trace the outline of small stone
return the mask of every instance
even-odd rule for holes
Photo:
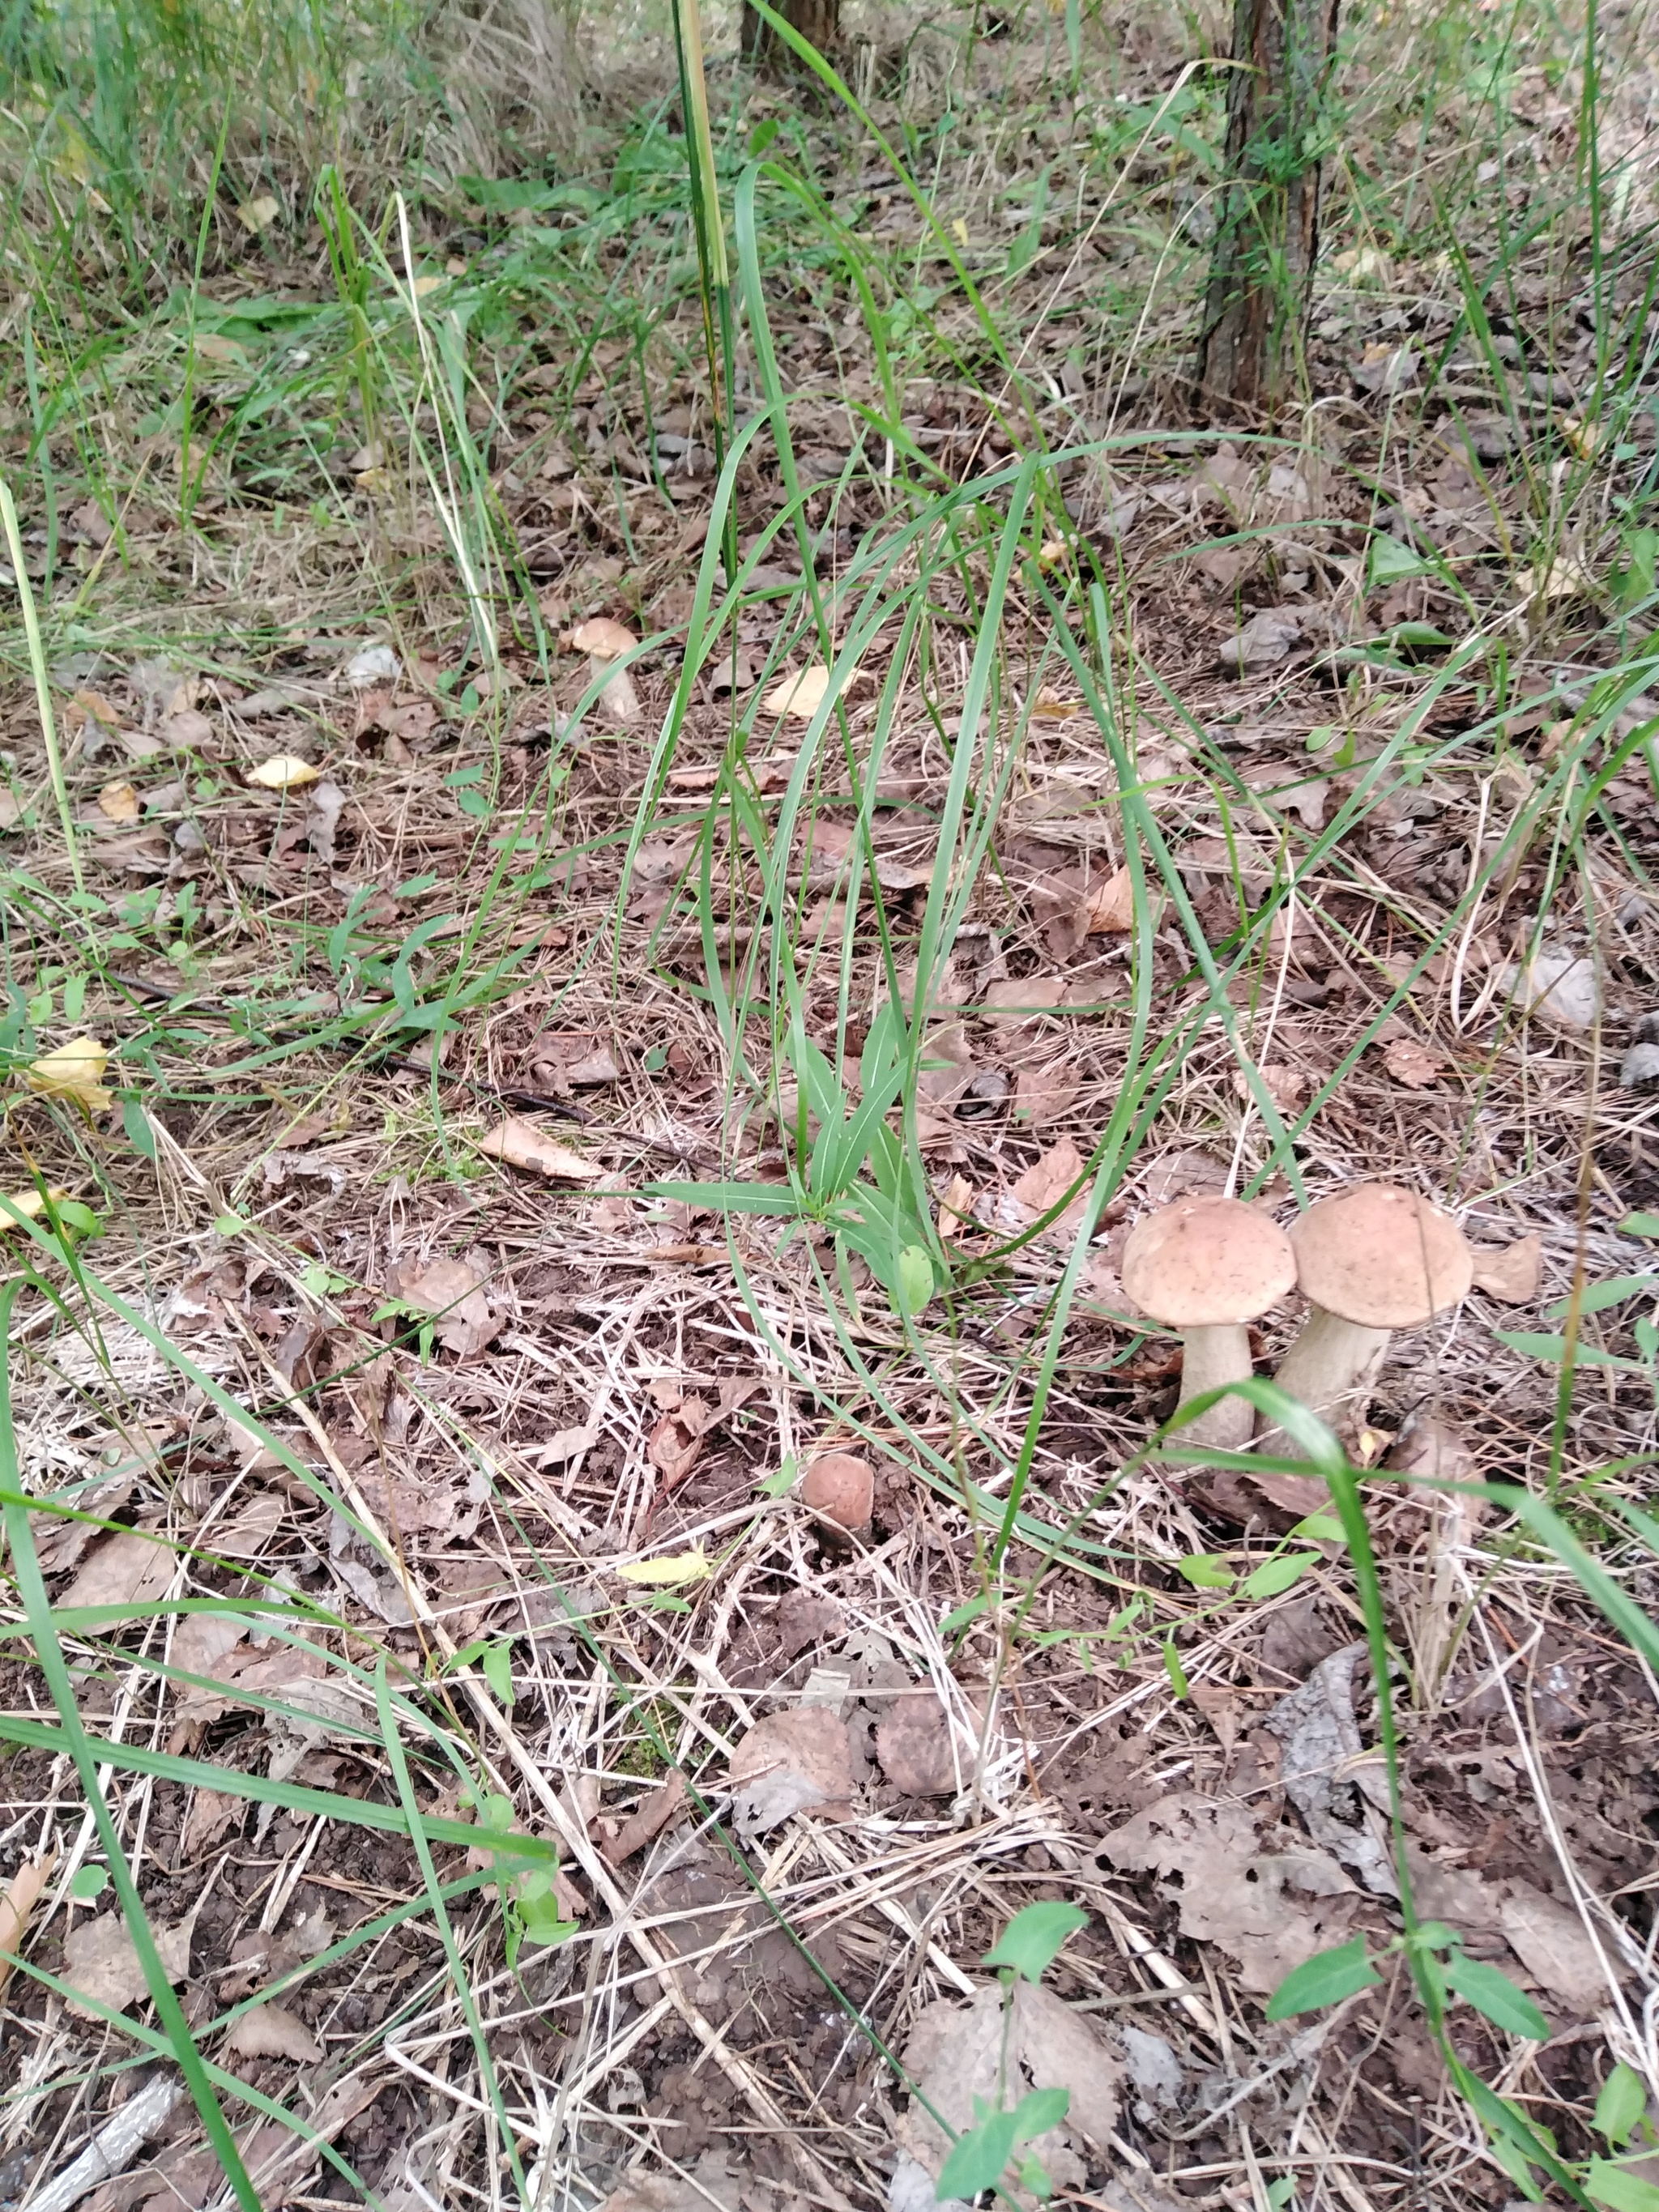
[[[381,683],[396,680],[401,672],[401,663],[393,648],[383,644],[371,644],[358,650],[344,664],[342,673],[346,684],[355,690],[367,689]]]
[[[834,1452],[819,1457],[808,1467],[799,1492],[801,1502],[817,1516],[848,1532],[860,1530],[869,1525],[873,1508],[874,1475],[869,1462],[858,1455]]]
[[[1659,1008],[1641,1015],[1635,1026],[1634,1040],[1637,1044],[1659,1045]]]
[[[1620,1069],[1620,1085],[1627,1090],[1645,1093],[1659,1091],[1659,1043],[1642,1042],[1632,1046],[1624,1055]]]
[[[1524,967],[1506,966],[1500,977],[1500,988],[1518,1000],[1522,1012],[1538,1016],[1559,1029],[1580,1031],[1590,1029],[1602,1012],[1601,981],[1595,964],[1589,957],[1565,951],[1540,951]]]

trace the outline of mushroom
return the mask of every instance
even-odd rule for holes
[[[1411,1190],[1376,1182],[1362,1184],[1313,1205],[1290,1229],[1300,1288],[1313,1307],[1309,1319],[1280,1365],[1276,1380],[1285,1393],[1322,1417],[1340,1413],[1365,1396],[1385,1358],[1393,1329],[1421,1326],[1462,1299],[1471,1287],[1474,1256],[1456,1223]],[[1279,1432],[1269,1430],[1258,1442],[1257,1450],[1279,1443]]]
[[[569,641],[573,647],[589,655],[590,675],[595,678],[606,677],[599,702],[615,721],[626,724],[640,718],[640,702],[629,672],[615,665],[639,642],[627,626],[605,616],[586,619],[572,632]]]
[[[1181,1334],[1183,1350],[1181,1404],[1226,1383],[1250,1379],[1253,1365],[1247,1323],[1269,1309],[1294,1285],[1296,1261],[1286,1234],[1267,1215],[1245,1201],[1211,1194],[1181,1198],[1139,1221],[1127,1240],[1120,1273],[1125,1291],[1142,1310]],[[1228,1396],[1197,1417],[1179,1432],[1182,1442],[1240,1450],[1249,1445],[1255,1416],[1247,1401]]]

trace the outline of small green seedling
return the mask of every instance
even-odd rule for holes
[[[934,2187],[937,2197],[969,2199],[998,2185],[1016,2148],[1060,2124],[1069,2110],[1070,2091],[1063,2087],[1034,2088],[1013,2107],[994,2106],[977,2094],[974,2099],[975,2124],[954,2143]],[[1012,1992],[1021,1978],[1036,1984],[1071,1935],[1087,1923],[1087,1915],[1077,1905],[1058,1899],[1030,1905],[1014,1916],[981,1963],[999,1969],[1004,1990],[1002,2054],[999,2068],[999,2085],[1006,2085]],[[1019,2166],[1018,2185],[1042,2201],[1052,2195],[1052,2183],[1039,2160],[1029,2155]]]

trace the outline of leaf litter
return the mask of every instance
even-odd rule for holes
[[[103,1316],[100,1358],[41,1310],[15,1382],[31,1480],[122,1522],[41,1539],[54,1603],[134,1607],[135,1618],[73,1632],[94,1733],[130,1731],[129,1705],[199,1778],[112,1782],[156,1924],[179,1925],[204,1887],[186,1990],[192,2016],[301,1974],[244,2016],[249,2077],[287,2097],[301,2075],[368,2052],[338,2138],[372,2186],[402,2206],[495,2190],[477,2107],[489,2100],[421,1943],[393,1933],[304,1979],[319,1951],[256,1965],[327,1903],[344,1926],[421,1894],[412,1861],[340,1808],[388,1796],[360,1680],[374,1652],[424,1705],[407,1737],[417,1793],[435,1808],[453,1775],[421,1763],[487,1655],[521,1764],[490,1743],[526,1823],[596,1854],[580,1946],[526,1944],[522,1994],[481,1973],[513,2133],[523,2143],[555,2094],[566,2131],[547,2154],[628,2207],[814,2201],[917,2211],[943,2141],[895,2165],[915,2110],[716,1849],[726,1809],[788,1923],[893,2049],[943,2008],[940,2045],[970,2071],[995,1996],[973,1976],[1008,1911],[1038,1892],[1075,1894],[1092,1914],[1018,2048],[1021,2082],[1053,2087],[1069,2063],[1058,2022],[1085,2027],[1118,2085],[1115,2143],[1077,2098],[1052,2148],[1093,2202],[1419,2194],[1437,2159],[1460,2204],[1510,2202],[1404,1995],[1281,2051],[1261,2018],[1289,1959],[1397,1927],[1378,1844],[1378,1741],[1363,1668],[1352,1664],[1352,1570],[1329,1536],[1293,1536],[1323,1486],[1265,1468],[1147,1472],[1180,1348],[1134,1316],[1115,1262],[1134,1219],[1184,1188],[1244,1191],[1288,1218],[1334,1182],[1421,1181],[1467,1219],[1478,1294],[1436,1339],[1400,1341],[1351,1441],[1366,1480],[1400,1680],[1406,1816],[1425,1908],[1436,1898],[1475,1954],[1527,1980],[1564,2029],[1508,2087],[1578,2154],[1615,2027],[1649,1993],[1650,1765],[1634,1718],[1643,1686],[1562,1578],[1516,1550],[1502,1514],[1432,1504],[1401,1475],[1517,1480],[1542,1495],[1559,1368],[1493,1331],[1571,1293],[1650,1273],[1651,1243],[1621,1224],[1659,1202],[1641,1127],[1604,1109],[1589,1044],[1651,1013],[1650,793],[1639,758],[1596,753],[1617,834],[1551,882],[1530,792],[1598,713],[1623,546],[1543,543],[1528,486],[1617,442],[1477,360],[1439,368],[1455,293],[1405,237],[1323,272],[1307,373],[1340,402],[1301,442],[1115,453],[1076,511],[1121,565],[1127,639],[1109,747],[1045,617],[1007,614],[1009,697],[1032,702],[1015,780],[978,876],[938,828],[961,742],[951,653],[969,616],[933,585],[945,645],[902,666],[891,726],[851,696],[787,853],[761,850],[798,762],[738,746],[713,677],[664,762],[673,653],[654,650],[629,678],[638,708],[568,730],[592,672],[557,637],[592,618],[684,622],[711,477],[706,398],[648,347],[599,335],[568,392],[556,348],[502,389],[489,494],[557,605],[547,660],[470,659],[468,615],[325,614],[309,586],[272,589],[291,641],[201,672],[107,653],[64,671],[82,861],[112,924],[120,990],[64,988],[73,963],[21,986],[55,998],[15,1057],[9,1126],[52,1188],[88,1189],[85,1143],[150,1248],[124,1224],[88,1250],[242,1413],[225,1417]],[[887,989],[914,1000],[916,939],[935,892],[960,902],[916,1115],[919,1224],[961,1245],[949,1292],[930,1302],[918,1345],[814,1221],[671,1212],[647,1180],[691,1152],[763,1198],[783,1188],[782,1139],[750,1110],[776,1033],[754,1002],[732,1017],[746,947],[800,988],[803,1024],[855,1101],[866,1024]],[[902,386],[894,464],[838,493],[854,441],[813,306],[775,288],[821,586],[836,592],[908,495],[906,451],[959,474],[991,419],[961,369]],[[719,682],[803,738],[828,693],[802,576],[776,547]],[[1650,1417],[1627,1369],[1588,1361],[1565,1449],[1570,1480],[1640,1450]],[[1433,635],[1462,635],[1463,609],[1408,570],[1431,540],[1484,621],[1500,623],[1515,685],[1500,735]],[[403,529],[392,414],[338,459],[354,528]],[[68,880],[26,714],[6,856]],[[1074,275],[1032,325],[1053,389],[1092,404],[1067,314],[1102,325]],[[128,505],[125,536],[262,558],[236,501],[174,526]],[[1103,1205],[1051,1373],[1041,1334],[1121,1103]],[[270,1637],[256,1614],[145,1609],[179,1595],[239,1607],[279,1592],[317,1607],[301,1644]],[[106,489],[65,486],[60,511],[78,562],[118,541]],[[845,1439],[869,1474],[844,1511],[810,1491],[813,1446]],[[987,1597],[983,1571],[1044,1376],[1008,1558],[1019,1580]],[[1585,1354],[1637,1356],[1641,1300],[1589,1306]],[[1132,894],[1122,757],[1170,860],[1140,837],[1150,912]],[[1143,985],[1174,1087],[1147,1097],[1130,1061]],[[336,1794],[326,1819],[251,1805],[241,1784],[284,1779]],[[813,919],[786,932],[757,893],[773,867],[806,877]],[[1247,1600],[1248,1576],[1285,1542],[1318,1562],[1279,1597]],[[198,374],[241,376],[260,339],[202,330]],[[110,1488],[106,1439],[141,1409],[155,1447]],[[781,495],[763,443],[737,491],[743,535]],[[455,1907],[479,1961],[514,1906]],[[386,1556],[350,1533],[361,1498],[407,1572],[415,1618]],[[330,1159],[309,1176],[294,1110],[322,1109]],[[544,764],[562,780],[556,853],[537,845]],[[282,1054],[282,1096],[239,1064],[252,1034]],[[1454,2015],[1469,2062],[1498,2080],[1509,2054]],[[483,1650],[452,1674],[421,1607]],[[1153,385],[1188,343],[1148,325]],[[978,41],[976,67],[1023,53],[1018,27]],[[18,1796],[37,1808],[57,1789],[20,1753]],[[489,951],[445,1000],[461,932]],[[1265,1135],[1261,1097],[1301,1126],[1287,1151]],[[1145,185],[1172,190],[1182,158],[1158,142]],[[1516,354],[1553,309],[1522,291]],[[1064,532],[1032,549],[1039,574],[1064,578]],[[1168,433],[1151,398],[1126,404],[1137,436]],[[1268,1373],[1300,1314],[1257,1330]],[[1155,114],[1168,78],[1121,53]],[[1091,1572],[1046,1548],[1081,1528]]]

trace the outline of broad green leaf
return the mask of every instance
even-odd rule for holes
[[[941,2202],[948,2198],[970,2200],[981,2191],[994,2186],[1000,2179],[1013,2148],[1015,2118],[1013,2112],[1000,2112],[961,2136],[953,2147],[935,2183],[935,2198]]]
[[[1547,2021],[1532,2001],[1497,1968],[1455,1949],[1442,1968],[1447,1984],[1493,2023],[1508,2033],[1538,2041],[1547,2040],[1549,2033]]]
[[[78,1900],[86,1901],[95,1899],[101,1894],[108,1881],[107,1871],[103,1866],[89,1864],[78,1869],[69,1885],[69,1893]]]
[[[938,1625],[940,1636],[949,1636],[971,1623],[986,1611],[992,1600],[988,1593],[981,1592],[951,1611]]]
[[[1320,1555],[1314,1553],[1283,1553],[1262,1562],[1240,1585],[1240,1594],[1248,1598],[1262,1599],[1274,1596],[1291,1588],[1310,1567],[1318,1565]]]
[[[933,1298],[934,1289],[934,1273],[932,1258],[926,1248],[914,1243],[901,1249],[897,1261],[897,1285],[900,1310],[908,1316],[921,1315]]]
[[[1643,1212],[1637,1212],[1626,1217],[1618,1226],[1620,1234],[1659,1240],[1659,1214]]]
[[[1594,2113],[1594,2127],[1611,2143],[1619,2148],[1626,2143],[1647,2110],[1647,2087],[1641,2075],[1624,2062],[1617,2063],[1598,2094]]]
[[[1346,1540],[1340,1522],[1333,1514],[1319,1511],[1309,1516],[1297,1524],[1289,1533],[1292,1537],[1306,1541],[1327,1541],[1341,1542]]]
[[[1177,1696],[1184,1700],[1190,1695],[1190,1684],[1171,1634],[1166,1637],[1162,1650],[1163,1662],[1167,1675]]]
[[[984,1965],[1007,1967],[1032,1983],[1037,1983],[1069,1936],[1086,1923],[1088,1916],[1079,1906],[1066,1901],[1050,1900],[1028,1905],[1017,1913],[1006,1927],[996,1945],[983,1957]]]
[[[1237,1578],[1233,1571],[1218,1555],[1196,1554],[1185,1557],[1176,1562],[1176,1571],[1193,1586],[1199,1589],[1231,1589]]]
[[[1017,2143],[1032,2140],[1064,2121],[1069,2108],[1070,2090],[1063,2087],[1039,2087],[1026,2094],[1014,2111],[1014,2139]]]
[[[1267,2019],[1275,2021],[1333,2005],[1366,1988],[1380,1984],[1382,1978],[1368,1956],[1365,1938],[1361,1935],[1346,1945],[1315,1955],[1289,1974],[1274,1992],[1267,2008]]]
[[[1610,2208],[1610,2212],[1659,2212],[1659,2186],[1625,2166],[1608,2160],[1595,2158],[1590,2161],[1584,2178],[1585,2191],[1595,2203]]]
[[[1556,1366],[1561,1366],[1567,1359],[1568,1346],[1565,1336],[1523,1331],[1494,1330],[1493,1334],[1504,1343],[1522,1353]],[[1574,1369],[1592,1366],[1606,1367],[1629,1371],[1639,1371],[1639,1363],[1614,1356],[1596,1346],[1580,1342],[1573,1346],[1571,1364]]]
[[[1659,1293],[1659,1274],[1627,1275],[1587,1285],[1578,1299],[1578,1310],[1582,1315],[1598,1312],[1637,1297],[1652,1297]],[[1570,1297],[1556,1301],[1544,1310],[1544,1318],[1553,1321],[1565,1320],[1574,1303]]]
[[[479,1656],[481,1669],[498,1703],[509,1707],[514,1702],[514,1687],[512,1651],[510,1642],[503,1640],[489,1644]]]

